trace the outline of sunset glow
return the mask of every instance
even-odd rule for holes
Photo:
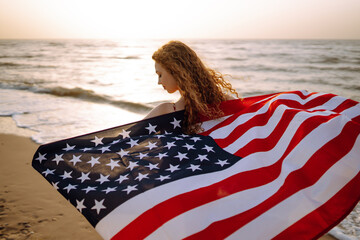
[[[281,38],[292,39],[315,38],[332,39],[336,38],[345,39],[360,39],[360,0],[319,0],[315,1],[307,0],[282,1],[278,0],[244,0],[240,1],[232,0],[216,1],[212,0],[202,1],[185,0],[176,2],[161,0],[145,1],[139,0],[129,1],[107,0],[66,0],[58,1],[36,0],[0,0],[0,38]]]

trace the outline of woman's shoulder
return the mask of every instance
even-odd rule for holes
[[[234,97],[234,96],[226,94],[225,97],[226,102],[228,100],[233,100],[238,99]]]
[[[174,112],[174,104],[172,103],[161,103],[149,112],[148,115],[143,119],[146,119],[169,113]]]

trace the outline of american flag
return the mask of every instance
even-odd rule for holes
[[[181,130],[184,112],[180,111],[133,123],[40,146],[33,158],[32,166],[48,180],[95,228],[104,239],[304,239],[315,239],[324,234],[341,221],[354,207],[360,199],[360,104],[352,100],[326,93],[311,93],[304,91],[294,91],[251,97],[222,103],[223,117],[211,120],[202,118],[202,133],[192,135],[184,134]]]

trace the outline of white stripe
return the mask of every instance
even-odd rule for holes
[[[105,217],[96,225],[96,229],[104,239],[109,239],[113,236],[128,224],[139,216],[144,212],[162,202],[174,196],[216,183],[232,175],[248,169],[248,164],[251,164],[250,169],[263,166],[262,160],[274,157],[273,152],[269,151],[267,156],[261,155],[265,158],[256,158],[258,166],[253,165],[254,161],[243,161],[250,157],[245,158],[232,166],[231,168],[218,172],[200,175],[187,178],[176,181],[154,188],[132,198],[115,209]],[[286,150],[286,145],[282,147]]]
[[[202,127],[204,131],[206,131],[214,127],[224,121],[228,118],[232,116],[234,114],[226,116],[213,120],[211,120],[203,122],[201,126]]]
[[[334,96],[325,103],[322,105],[309,109],[307,110],[309,111],[324,110],[328,110],[330,111],[335,109],[341,104],[347,100],[346,98],[339,96]]]
[[[347,121],[339,116],[325,124],[321,125],[303,139],[283,161],[281,173],[277,179],[265,185],[239,192],[209,203],[191,210],[176,217],[166,223],[149,236],[148,239],[162,239],[166,235],[175,236],[180,239],[198,232],[209,226],[213,222],[225,219],[250,209],[264,201],[277,192],[284,182],[289,173],[301,168],[315,152],[329,141],[338,135]],[[262,162],[264,159],[257,159],[257,162]]]
[[[310,101],[314,98],[318,96],[319,95],[313,95],[305,100],[301,99],[298,95],[294,94],[284,94],[276,97],[272,99],[257,111],[256,112],[248,113],[240,115],[237,119],[234,120],[234,122],[228,125],[218,129],[213,132],[209,135],[215,139],[223,139],[227,137],[230,132],[234,131],[235,128],[242,124],[243,124],[253,118],[254,116],[262,114],[268,112],[269,108],[269,107],[274,101],[283,99],[296,101],[303,105]]]
[[[359,159],[360,153],[360,136],[358,136],[354,146],[350,152],[334,165],[313,185],[296,193],[249,223],[226,239],[271,239],[305,216],[318,208],[332,197],[359,173],[360,169],[360,163]],[[270,224],[275,222],[277,224]]]

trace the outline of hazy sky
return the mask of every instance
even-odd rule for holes
[[[166,0],[29,0],[0,0],[0,38],[245,38],[306,39],[310,38],[333,39],[360,39],[360,0],[180,0],[176,1]]]

